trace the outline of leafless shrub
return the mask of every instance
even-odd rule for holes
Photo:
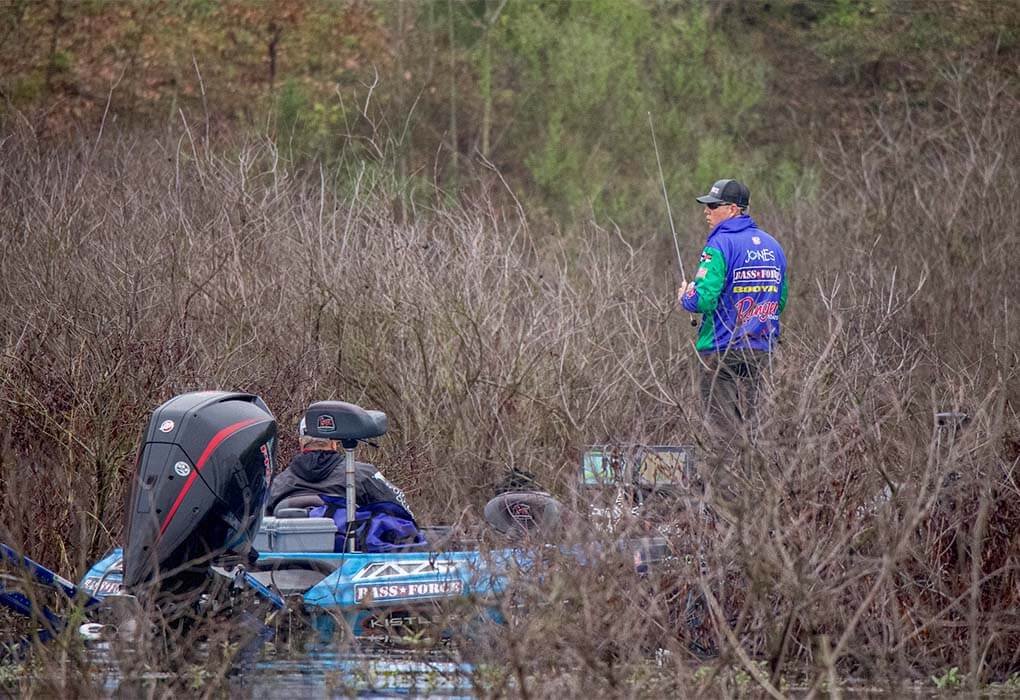
[[[999,86],[972,85],[963,74],[925,110],[904,100],[893,113],[878,115],[870,140],[825,151],[825,187],[818,201],[755,214],[786,243],[794,289],[758,432],[743,442],[738,460],[723,460],[702,429],[687,322],[671,306],[673,291],[655,246],[593,224],[559,236],[542,235],[480,194],[473,202],[415,208],[409,220],[394,212],[389,190],[355,174],[285,168],[272,142],[217,145],[106,130],[103,140],[47,151],[17,133],[0,142],[0,288],[3,353],[0,362],[0,484],[3,536],[58,570],[77,573],[118,540],[138,433],[152,407],[178,392],[201,388],[244,389],[262,395],[281,421],[284,458],[295,447],[288,434],[309,401],[338,397],[389,413],[392,430],[372,459],[406,487],[423,520],[472,522],[506,469],[525,468],[578,512],[572,547],[601,542],[603,554],[578,567],[576,552],[553,549],[514,583],[504,626],[488,649],[503,661],[477,690],[494,695],[633,695],[701,691],[736,693],[731,668],[776,696],[794,683],[813,691],[850,676],[897,686],[955,664],[975,687],[1018,669],[1018,518],[1017,326],[1012,308],[1020,183],[1015,100]],[[608,441],[696,443],[706,487],[669,506],[655,523],[639,522],[609,537],[584,528],[587,503],[572,491],[582,445]],[[627,556],[607,553],[618,535],[645,536],[661,527],[676,556],[668,567],[642,579]],[[973,421],[950,442],[937,443],[930,416],[938,409],[967,409]],[[90,688],[88,673],[59,687]]]

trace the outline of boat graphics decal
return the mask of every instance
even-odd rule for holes
[[[103,596],[122,592],[122,582],[119,578],[115,579],[100,577],[88,577],[82,583],[82,588],[89,593]]]
[[[427,560],[397,560],[395,561],[378,561],[369,563],[352,577],[351,581],[371,581],[399,577],[404,577],[428,574],[436,574],[443,575],[454,574],[459,570],[456,562],[444,560],[431,561]]]

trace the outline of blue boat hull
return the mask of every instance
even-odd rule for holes
[[[496,602],[507,587],[509,570],[527,568],[530,558],[523,550],[505,549],[482,553],[476,550],[440,552],[364,553],[279,552],[261,554],[252,575],[265,585],[272,581],[273,574],[312,563],[332,571],[304,591],[283,592],[285,598],[299,596],[304,611],[310,615],[314,626],[325,634],[334,634],[345,628],[356,636],[398,636],[431,623],[430,614],[453,601],[477,603],[477,610],[487,621],[501,622]],[[122,549],[116,548],[91,567],[81,580],[80,587],[100,600],[122,592]]]

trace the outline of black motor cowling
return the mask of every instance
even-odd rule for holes
[[[162,588],[171,586],[196,570],[205,570],[213,557],[226,552],[247,553],[259,526],[275,459],[277,423],[262,399],[250,394],[209,391],[184,394],[171,399],[155,410],[148,424],[139,453],[136,475],[127,511],[127,527],[124,554],[124,586],[131,591],[153,580]]]

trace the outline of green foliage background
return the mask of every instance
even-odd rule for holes
[[[736,168],[741,161],[736,140],[750,129],[756,117],[754,110],[764,95],[764,66],[730,47],[721,33],[710,28],[706,11],[603,0],[590,3],[520,3],[501,17],[496,42],[504,59],[501,83],[512,84],[511,74],[518,75],[518,85],[510,112],[511,141],[530,146],[517,155],[534,181],[545,204],[567,215],[604,214],[618,218],[630,211],[655,207],[655,187],[648,187],[655,165],[649,120],[651,114],[670,167],[669,190],[687,193],[718,173]]]
[[[944,67],[964,58],[977,62],[982,73],[1015,73],[1020,10],[1008,3],[905,0],[839,0],[758,2],[751,0],[533,0],[325,1],[321,0],[85,2],[15,0],[0,6],[0,117],[4,124],[27,123],[44,137],[95,127],[104,115],[154,125],[201,124],[203,133],[216,140],[240,132],[265,133],[285,145],[288,159],[341,163],[347,175],[336,183],[349,188],[359,176],[391,180],[408,204],[439,187],[452,193],[493,181],[497,170],[535,218],[547,217],[556,230],[588,220],[662,229],[664,216],[649,124],[652,116],[663,160],[671,196],[685,199],[718,177],[735,176],[748,181],[759,198],[782,203],[817,192],[820,172],[811,151],[823,136],[854,131],[855,114],[882,106],[898,90],[922,102]]]

